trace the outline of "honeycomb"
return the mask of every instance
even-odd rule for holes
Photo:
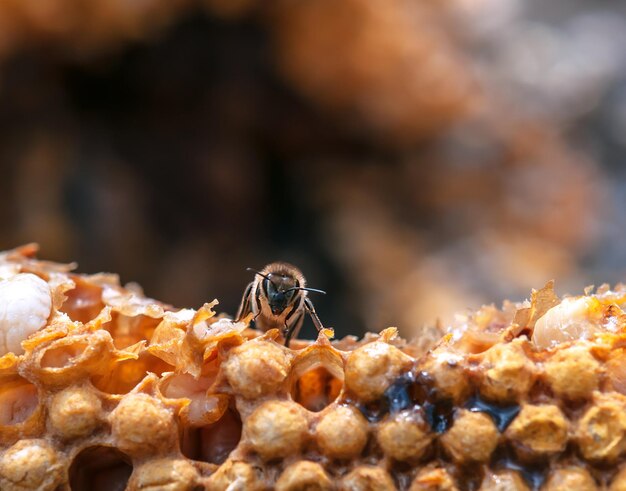
[[[602,287],[578,297],[558,298],[551,282],[522,303],[484,307],[447,332],[429,351],[422,350],[420,342],[402,341],[393,327],[364,337],[330,341],[323,331],[316,341],[295,340],[286,349],[276,329],[261,333],[214,311],[215,301],[196,310],[175,308],[145,297],[137,285],[122,287],[114,274],[77,275],[71,266],[37,260],[35,246],[27,245],[0,255],[0,489],[8,491],[47,490],[357,490],[626,490],[626,316],[621,308],[626,302],[626,286]]]

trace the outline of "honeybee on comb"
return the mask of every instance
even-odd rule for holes
[[[241,320],[252,312],[257,327],[264,331],[274,328],[278,328],[285,338],[285,346],[289,346],[291,338],[297,336],[303,322],[305,312],[310,316],[318,332],[324,329],[311,300],[307,297],[308,292],[312,292],[325,294],[324,291],[306,287],[306,281],[301,271],[291,264],[280,262],[275,262],[265,266],[260,272],[250,268],[246,269],[255,273],[255,278],[245,289],[236,319]]]

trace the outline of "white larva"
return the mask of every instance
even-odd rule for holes
[[[12,352],[18,355],[24,353],[20,343],[32,334],[45,326],[51,311],[52,305],[51,292],[48,283],[36,275],[29,273],[20,273],[7,279],[0,281],[0,356]]]
[[[597,319],[590,318],[598,313],[600,304],[597,299],[589,297],[579,297],[577,298],[565,298],[561,303],[550,309],[541,317],[537,321],[534,328],[532,339],[536,346],[541,349],[547,349],[555,346],[563,342],[572,341],[580,339],[587,339],[596,331]]]

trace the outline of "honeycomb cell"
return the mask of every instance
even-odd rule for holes
[[[63,344],[59,343],[59,346],[53,346],[47,349],[41,358],[40,366],[44,368],[63,368],[71,364],[75,359],[79,358],[88,347],[89,346],[88,342],[79,340],[70,340],[70,344],[66,342],[67,338],[63,340]]]
[[[613,460],[622,454],[626,445],[626,407],[625,398],[618,394],[610,394],[604,395],[596,394],[593,405],[585,412],[576,425],[575,436],[577,443],[584,458],[591,460]]]
[[[229,460],[222,465],[206,480],[205,487],[206,491],[223,491],[228,489],[258,491],[258,490],[267,489],[260,477],[258,469],[245,462],[234,462]]]
[[[129,487],[135,487],[140,490],[177,491],[189,491],[196,486],[199,476],[195,468],[188,461],[180,459],[163,458],[150,461],[135,469],[129,483]]]
[[[525,404],[518,415],[506,430],[505,434],[513,443],[520,457],[540,457],[564,450],[568,439],[569,422],[558,407],[554,405],[535,405]]]
[[[102,405],[100,400],[93,390],[83,387],[71,387],[54,395],[50,403],[49,412],[49,417],[52,429],[55,433],[63,438],[68,439],[75,438],[88,435],[96,429],[100,423]]]
[[[356,457],[361,454],[367,442],[368,436],[368,423],[359,411],[349,406],[337,406],[328,411],[322,418],[315,429],[315,436],[321,451],[328,457],[340,459],[348,459]]]
[[[459,355],[440,350],[435,351],[426,358],[420,365],[419,371],[422,373],[427,373],[432,380],[433,386],[436,389],[438,397],[445,399],[450,399],[458,404],[468,396],[471,389],[464,366],[463,358]]]
[[[383,468],[366,466],[360,466],[354,469],[339,482],[338,489],[341,491],[395,491],[396,487],[392,478]]]
[[[46,440],[32,439],[19,441],[9,448],[0,459],[0,488],[4,491],[54,491],[63,481],[63,464],[54,448]]]
[[[173,367],[157,357],[145,351],[140,353],[137,359],[128,359],[114,362],[109,369],[101,373],[94,374],[91,378],[92,384],[101,391],[110,394],[127,394],[134,388],[147,376],[149,372],[160,375],[164,372],[173,370]]]
[[[86,323],[97,317],[105,306],[102,300],[102,287],[92,284],[79,277],[75,277],[74,281],[77,287],[65,292],[66,299],[59,310],[66,313],[74,321]]]
[[[317,463],[309,461],[299,461],[287,467],[282,473],[276,483],[275,487],[276,491],[327,491],[335,488],[321,465]]]
[[[297,454],[301,449],[307,437],[308,425],[303,409],[298,404],[288,401],[269,401],[258,407],[244,423],[244,434],[253,449],[265,460],[270,460]]]
[[[517,339],[510,343],[495,345],[483,354],[481,365],[482,372],[480,377],[479,386],[480,393],[486,398],[501,403],[516,402],[529,391],[534,382],[536,375],[536,370],[533,364],[524,353],[521,340]]]
[[[571,348],[558,350],[544,365],[546,381],[557,396],[567,399],[582,399],[590,397],[593,391],[598,388],[600,377],[600,363],[590,354],[588,346],[576,346]]]
[[[432,434],[429,433],[428,427],[419,414],[411,411],[404,411],[391,416],[381,424],[378,429],[377,436],[378,441],[385,455],[400,461],[411,461],[419,459],[426,451],[432,440]]]
[[[39,403],[38,394],[36,386],[19,376],[9,376],[0,378],[0,426],[10,426],[17,425],[26,421],[37,410]]]
[[[343,381],[335,376],[328,370],[325,367],[321,366],[305,372],[294,382],[291,393],[294,400],[308,410],[314,412],[318,412],[328,406],[337,399],[343,387]]]
[[[385,391],[401,373],[410,369],[413,360],[397,348],[384,342],[377,341],[365,345],[351,352],[345,365],[345,383],[347,388],[363,402],[370,402],[383,396]]]
[[[344,384],[344,362],[340,353],[330,346],[313,344],[298,354],[293,363],[290,376],[291,398],[308,410],[314,412],[318,412],[327,407],[337,399],[342,391]]]
[[[65,386],[77,382],[90,375],[99,373],[105,369],[107,361],[111,359],[112,346],[110,335],[101,329],[89,334],[68,336],[57,340],[42,348],[34,354],[32,369],[35,376],[45,384],[53,386]]]
[[[519,474],[514,471],[504,470],[495,473],[491,472],[487,472],[478,491],[530,491],[530,489]]]
[[[146,394],[130,394],[124,398],[110,415],[110,419],[113,436],[120,449],[132,455],[156,454],[166,448],[171,448],[175,439],[176,430],[171,411],[166,408],[156,399]]]
[[[223,365],[224,372],[228,381],[235,392],[247,398],[252,399],[278,391],[281,387],[290,371],[290,363],[283,349],[274,343],[267,341],[252,341],[232,349]]]
[[[409,491],[458,491],[458,488],[447,470],[431,465],[421,469],[409,487]]]
[[[605,390],[612,390],[622,394],[626,394],[626,349],[620,348],[612,351],[608,360],[603,363],[603,367],[607,383]]]
[[[156,328],[162,319],[144,315],[125,315],[117,311],[113,311],[110,321],[103,325],[102,327],[110,332],[115,348],[122,350],[134,344],[143,340],[150,340]]]
[[[221,464],[226,461],[229,455],[238,445],[241,439],[242,429],[242,423],[240,418],[235,410],[229,409],[224,414],[221,419],[214,423],[200,428],[191,428],[187,427],[183,428],[183,432],[181,444],[181,451],[187,458],[214,464]]]
[[[212,424],[220,419],[228,408],[230,399],[229,395],[221,393],[214,393],[209,390],[215,380],[215,375],[212,370],[210,374],[205,374],[197,379],[189,374],[168,374],[159,381],[159,388],[164,397],[174,399],[189,399],[189,404],[183,407],[178,414],[183,425],[190,427],[200,427]]]
[[[577,467],[567,467],[569,468],[557,469],[551,472],[545,484],[541,489],[543,491],[596,491],[599,489],[590,473],[586,469]]]
[[[483,413],[461,410],[457,415],[452,426],[449,431],[439,438],[446,452],[458,463],[477,461],[475,462],[487,462],[498,443],[499,434],[491,418]]]
[[[71,491],[100,491],[125,490],[133,469],[130,457],[117,449],[109,446],[92,446],[84,449],[76,455],[69,469],[69,482]]]

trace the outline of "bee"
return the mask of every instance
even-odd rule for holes
[[[246,269],[255,273],[255,278],[246,288],[235,320],[240,321],[252,312],[257,327],[264,331],[274,328],[278,328],[285,339],[285,346],[289,346],[291,338],[296,337],[302,325],[305,312],[310,316],[318,332],[324,329],[311,301],[307,296],[308,292],[312,292],[325,294],[324,291],[306,287],[306,281],[300,270],[291,264],[280,262],[276,262],[266,265],[260,272],[250,268]]]

